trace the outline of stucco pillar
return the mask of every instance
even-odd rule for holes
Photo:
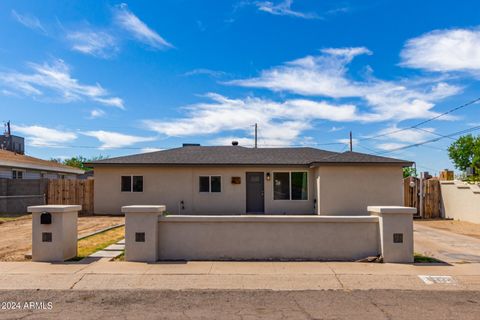
[[[380,243],[380,247],[384,262],[397,263],[411,263],[414,261],[413,242],[413,214],[416,213],[416,208],[396,206],[368,206],[369,215],[375,215],[379,217]]]
[[[32,260],[37,261],[56,262],[63,261],[77,256],[77,223],[78,213],[81,209],[81,205],[43,205],[41,206],[30,206],[26,209],[32,213]]]
[[[133,205],[131,206],[124,206],[120,209],[125,215],[125,261],[154,262],[158,260],[158,218],[165,210],[165,205]]]

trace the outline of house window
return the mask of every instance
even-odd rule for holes
[[[273,175],[274,200],[308,200],[308,172],[274,172]]]
[[[199,179],[199,192],[212,193],[217,193],[221,192],[221,177],[219,176],[200,176]]]
[[[23,171],[19,170],[12,170],[12,179],[23,179]]]
[[[121,191],[124,192],[143,192],[143,176],[122,176],[121,179]]]

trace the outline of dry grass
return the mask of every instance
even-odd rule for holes
[[[5,222],[17,220],[26,218],[30,217],[30,214],[26,213],[20,213],[22,214],[16,213],[0,213],[0,224]]]
[[[124,238],[125,232],[125,228],[126,227],[122,226],[82,239],[78,241],[78,250],[77,257],[73,260],[79,260],[84,258],[95,252],[103,249],[112,244],[114,244]]]

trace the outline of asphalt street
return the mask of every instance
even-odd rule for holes
[[[147,290],[86,291],[62,290],[19,290],[17,291],[0,291],[0,302],[19,302],[20,309],[12,310],[0,310],[0,319],[243,319],[400,319],[454,319],[471,320],[480,318],[480,291],[430,291],[380,290],[325,290],[311,291],[219,290],[210,291],[202,290],[172,291]]]

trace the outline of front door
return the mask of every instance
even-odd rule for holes
[[[247,213],[264,213],[264,172],[246,172],[246,209]]]

